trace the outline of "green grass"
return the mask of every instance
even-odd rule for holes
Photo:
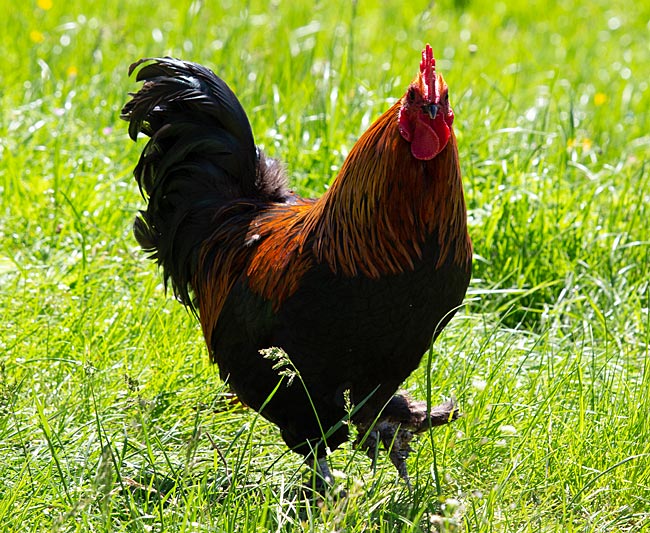
[[[0,18],[0,100],[0,529],[10,531],[276,531],[640,532],[650,530],[650,189],[650,94],[649,3],[609,0],[520,3],[443,2],[319,2],[200,2],[85,2],[74,0],[16,4],[0,0],[6,16]],[[447,329],[406,387],[421,398],[426,397],[428,372],[434,400],[455,394],[464,415],[458,422],[418,439],[410,462],[415,488],[410,494],[383,457],[373,472],[367,459],[347,445],[331,457],[347,496],[312,502],[298,490],[306,475],[298,457],[287,453],[275,428],[234,402],[208,361],[198,325],[161,287],[160,276],[135,245],[130,224],[143,203],[130,174],[142,145],[130,143],[118,111],[135,84],[126,74],[129,63],[144,56],[169,54],[209,64],[233,86],[249,113],[258,144],[286,162],[299,193],[320,195],[359,134],[402,92],[417,68],[419,50],[430,41],[450,87],[476,257],[468,304]]]

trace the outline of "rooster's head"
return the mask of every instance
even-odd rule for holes
[[[400,134],[407,141],[411,143],[411,152],[414,157],[421,160],[429,160],[435,157],[446,145],[450,137],[454,114],[449,102],[448,93],[448,88],[441,74],[436,73],[432,48],[427,44],[423,51],[419,72],[402,98],[398,117]]]

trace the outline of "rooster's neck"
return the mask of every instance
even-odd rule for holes
[[[452,134],[446,147],[430,161],[417,160],[411,155],[410,144],[399,135],[397,118],[399,102],[378,119],[356,143],[331,187],[311,210],[305,228],[309,231],[317,259],[328,263],[333,270],[348,275],[364,274],[375,279],[386,274],[396,274],[412,268],[421,256],[423,247],[435,238],[439,251],[437,266],[450,259],[458,265],[466,266],[471,260],[471,244],[467,234],[466,213],[455,138]]]

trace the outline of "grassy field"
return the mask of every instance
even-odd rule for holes
[[[0,144],[0,531],[293,531],[650,532],[650,77],[650,3],[613,0],[546,2],[400,2],[286,2],[120,1],[43,0],[22,3],[0,0],[1,93]],[[275,428],[233,401],[209,362],[197,322],[162,289],[159,273],[136,246],[130,230],[134,214],[144,205],[130,174],[143,144],[130,143],[118,111],[136,84],[126,76],[129,63],[143,56],[171,55],[209,64],[235,89],[249,113],[258,144],[287,163],[297,191],[319,196],[358,136],[404,89],[414,74],[424,42],[431,42],[450,89],[476,256],[468,302],[405,386],[423,399],[430,385],[434,400],[454,394],[464,416],[454,424],[419,438],[409,464],[415,487],[410,493],[384,457],[373,471],[367,458],[346,445],[332,456],[338,487],[348,493],[312,502],[299,490],[307,475],[298,457],[286,451]]]

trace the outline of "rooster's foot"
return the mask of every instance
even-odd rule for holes
[[[311,457],[312,465],[313,483],[312,487],[316,493],[323,494],[333,487],[333,478],[326,457]]]
[[[388,452],[390,460],[397,470],[399,475],[411,490],[411,485],[407,470],[406,461],[411,451],[410,442],[413,437],[413,433],[394,422],[384,421],[377,424],[373,430],[367,435],[362,447],[375,466],[378,447],[380,442]]]
[[[370,458],[374,467],[376,462],[377,454],[380,442],[388,453],[391,461],[406,484],[411,490],[411,485],[407,470],[406,461],[411,451],[410,443],[413,438],[414,434],[421,433],[432,427],[446,424],[456,420],[459,416],[458,407],[452,399],[428,411],[426,402],[415,401],[403,395],[399,394],[393,397],[384,411],[382,416],[373,429],[369,432],[360,426],[359,438],[357,442]]]

